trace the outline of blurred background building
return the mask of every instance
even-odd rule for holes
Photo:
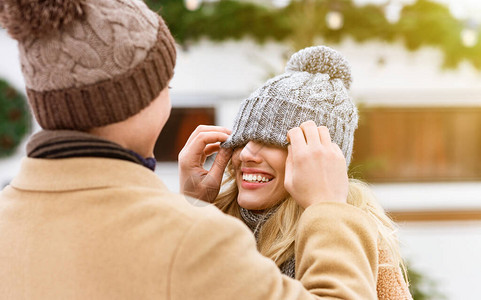
[[[356,133],[354,155],[349,175],[369,181],[383,206],[400,225],[399,233],[404,257],[415,272],[412,279],[416,286],[416,299],[452,299],[458,300],[481,299],[481,290],[476,286],[481,280],[481,9],[481,2],[476,0],[297,0],[237,0],[152,0],[147,2],[164,16],[178,43],[178,58],[171,92],[173,107],[171,117],[157,143],[156,156],[159,162],[157,172],[172,190],[178,191],[176,156],[197,124],[213,124],[230,127],[241,101],[270,77],[281,73],[289,56],[297,50],[310,45],[325,44],[342,52],[352,64],[353,80],[351,94],[360,111],[360,126]],[[0,107],[0,156],[0,185],[7,184],[18,169],[28,135],[40,129],[33,121],[29,134],[23,135],[22,109],[6,111]],[[16,43],[0,28],[0,77],[19,92],[24,90],[17,55]],[[3,94],[13,91],[4,87]]]

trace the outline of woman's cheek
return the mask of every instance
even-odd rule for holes
[[[233,166],[236,170],[237,171],[238,167],[239,169],[240,163],[240,159],[239,157],[240,151],[241,150],[238,149],[234,150],[232,157],[232,162]]]

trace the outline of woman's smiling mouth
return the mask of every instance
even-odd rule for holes
[[[261,174],[249,174],[243,173],[242,177],[243,181],[254,183],[254,182],[261,183],[269,182],[269,181],[273,179],[269,179]]]
[[[263,171],[254,169],[242,168],[241,172],[242,178],[242,187],[248,189],[257,188],[269,183],[274,179],[274,176]]]

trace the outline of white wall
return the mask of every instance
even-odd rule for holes
[[[481,72],[476,70],[468,62],[463,62],[457,70],[442,70],[442,53],[436,49],[424,48],[415,52],[409,52],[399,43],[391,44],[380,42],[357,44],[350,40],[346,40],[340,45],[330,45],[344,54],[351,64],[353,81],[351,93],[356,101],[372,105],[409,106],[415,105],[432,106],[481,106]],[[292,53],[286,46],[270,43],[260,46],[251,41],[245,40],[241,42],[231,41],[218,44],[205,40],[180,52],[175,76],[172,82],[174,97],[204,97],[237,98],[242,99],[269,78],[282,72],[287,59]],[[385,64],[378,64],[379,59],[383,60]]]
[[[428,275],[436,284],[437,290],[446,296],[446,299],[455,300],[481,300],[481,290],[479,286],[481,279],[481,221],[475,222],[413,222],[402,224],[399,234],[402,245],[403,256],[407,258],[414,269]]]

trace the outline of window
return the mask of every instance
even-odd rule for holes
[[[355,135],[354,151],[350,174],[355,177],[359,177],[372,182],[434,181],[458,181],[481,180],[481,107],[435,108],[393,108],[361,108],[359,127]]]
[[[154,154],[157,161],[177,161],[178,154],[185,144],[188,138],[198,125],[213,125],[215,122],[215,109],[210,107],[194,108],[173,108],[170,116],[156,143]]]

